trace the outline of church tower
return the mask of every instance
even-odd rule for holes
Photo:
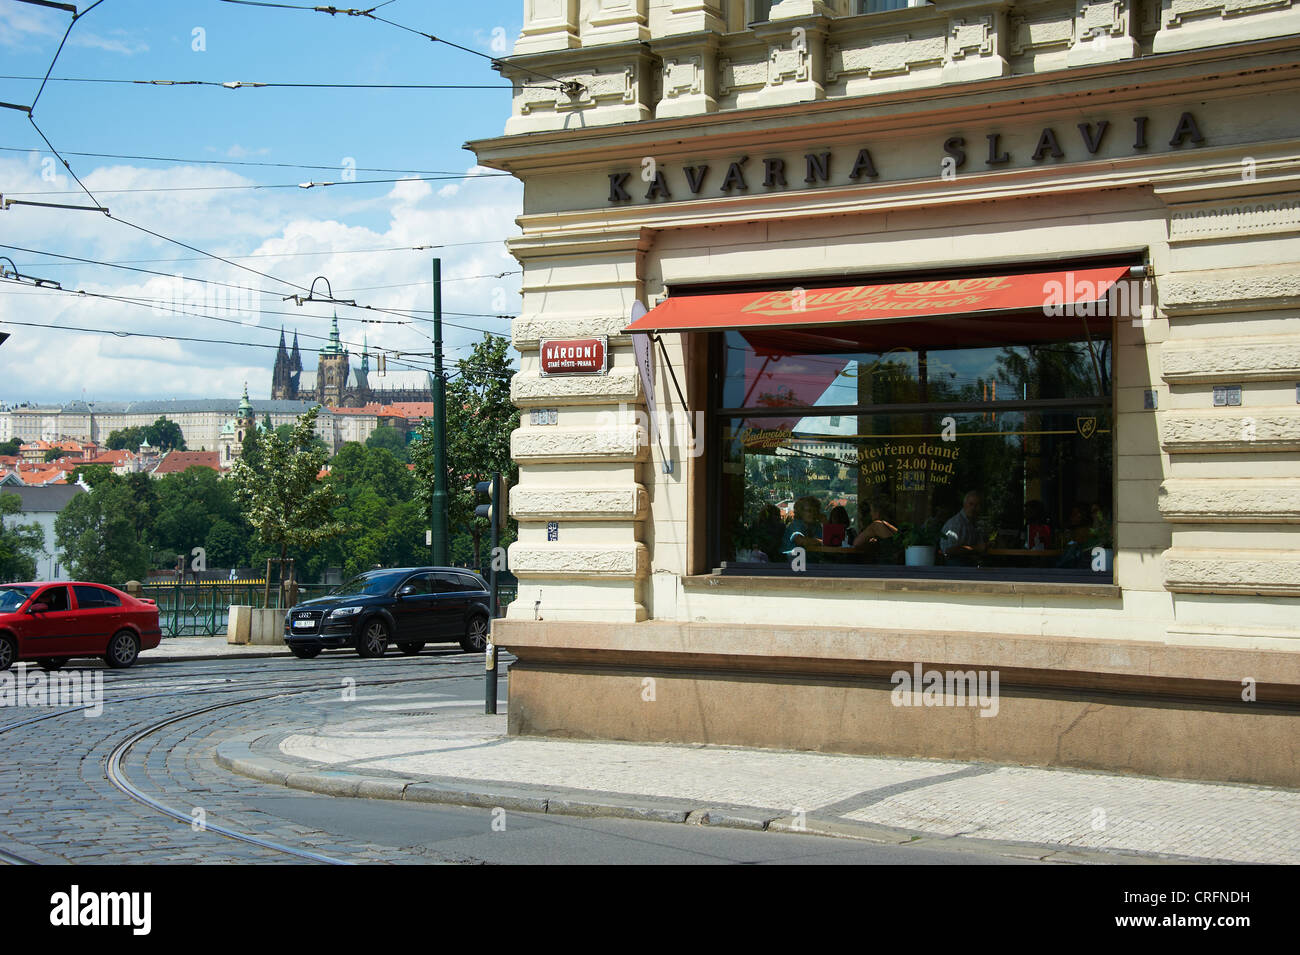
[[[291,359],[286,347],[284,331],[282,326],[279,344],[274,365],[271,395],[272,399],[291,399],[296,398],[296,387],[292,379]],[[295,350],[296,348],[296,334],[295,336]]]
[[[350,370],[348,352],[341,346],[336,312],[333,319],[328,344],[319,351],[316,400],[328,407],[341,407],[347,389]]]
[[[303,370],[302,360],[298,340],[298,332],[295,330],[292,350],[289,361],[289,370],[294,394],[296,397],[299,385],[300,377]]]
[[[248,393],[247,382],[245,382],[242,398],[238,408],[236,423],[237,442],[241,448],[245,439],[256,427],[254,415]]]

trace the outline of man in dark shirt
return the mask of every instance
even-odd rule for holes
[[[962,509],[946,522],[941,530],[940,547],[949,564],[974,566],[978,555],[984,552],[986,545],[975,522],[982,502],[980,492],[972,490],[965,495]]]

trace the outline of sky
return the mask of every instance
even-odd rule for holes
[[[270,396],[271,371],[281,329],[299,332],[305,367],[313,370],[336,309],[343,342],[359,353],[362,342],[389,352],[388,368],[431,367],[432,259],[441,258],[445,347],[449,361],[466,355],[485,330],[504,335],[519,307],[520,267],[503,245],[521,210],[522,187],[511,177],[477,166],[465,142],[501,134],[510,110],[509,89],[486,57],[507,55],[521,27],[523,0],[391,0],[374,14],[487,55],[482,57],[367,18],[208,0],[105,0],[77,19],[32,113],[0,107],[0,194],[5,200],[95,206],[41,138],[42,132],[111,218],[100,212],[16,204],[0,212],[0,270],[59,283],[64,292],[23,281],[0,281],[0,330],[12,336],[0,346],[0,404],[239,396],[246,382],[253,401]],[[14,0],[0,2],[0,102],[30,107],[72,14]],[[52,78],[332,84],[485,85],[491,89],[228,88],[215,86],[66,82]],[[336,297],[408,315],[283,300],[312,286],[319,275]],[[140,333],[232,341],[232,345],[141,337]],[[67,256],[157,271],[158,275],[56,257]],[[136,300],[125,302],[80,295],[80,291]],[[341,184],[302,188],[309,181]]]

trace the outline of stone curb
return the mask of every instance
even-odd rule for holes
[[[150,650],[142,651],[139,659],[141,663],[167,663],[212,660],[257,659],[272,657],[287,657],[292,655],[287,649],[267,648],[263,651],[241,652],[236,653],[206,652],[201,653],[169,655]]]
[[[610,817],[769,832],[816,835],[904,847],[914,846],[997,855],[1008,859],[1076,864],[1164,864],[1225,863],[1221,860],[1129,851],[1086,849],[1054,844],[1040,844],[948,837],[925,832],[896,829],[810,814],[797,818],[755,808],[705,808],[647,796],[639,800],[594,793],[587,799],[538,791],[541,787],[484,783],[478,788],[469,788],[463,780],[371,776],[336,770],[321,769],[254,751],[253,742],[268,738],[264,730],[234,737],[220,743],[214,756],[217,765],[230,772],[268,783],[333,796],[383,799],[584,817]]]

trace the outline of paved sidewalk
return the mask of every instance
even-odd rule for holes
[[[216,637],[179,637],[165,636],[157,648],[140,652],[140,663],[165,662],[242,657],[253,658],[290,655],[288,648],[282,645],[277,646],[232,645],[227,643],[227,638],[224,634]]]
[[[263,731],[222,744],[217,759],[226,768],[255,778],[333,795],[399,799],[576,815],[614,815],[785,832],[802,831],[895,844],[961,846],[978,851],[1063,862],[1210,861],[1300,864],[1300,791],[949,761],[849,756],[705,746],[620,743],[506,737],[505,716],[483,716],[481,701],[429,700],[366,707],[368,715],[308,731],[290,733]]]

